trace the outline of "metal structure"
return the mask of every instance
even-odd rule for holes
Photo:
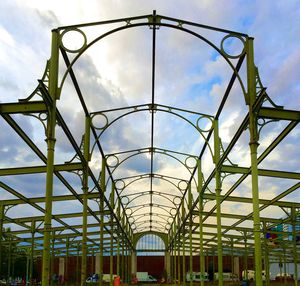
[[[131,258],[136,254],[136,245],[143,235],[156,234],[165,242],[165,254],[168,258],[167,273],[176,281],[184,280],[180,273],[189,270],[179,256],[190,256],[189,269],[193,269],[193,256],[200,256],[200,272],[204,272],[205,259],[206,255],[218,255],[219,285],[222,285],[223,255],[248,257],[253,256],[255,261],[256,285],[262,286],[262,269],[267,269],[271,261],[295,263],[295,277],[300,255],[300,248],[297,240],[299,236],[299,213],[300,203],[294,201],[293,194],[299,190],[300,173],[296,170],[279,170],[273,167],[268,159],[293,133],[300,119],[300,111],[286,110],[271,100],[260,80],[257,68],[254,63],[253,38],[245,34],[159,15],[154,12],[150,15],[61,27],[52,31],[52,44],[51,55],[44,74],[35,90],[29,97],[18,102],[0,104],[0,113],[4,120],[32,152],[28,166],[11,166],[7,160],[1,160],[1,190],[11,197],[0,201],[0,241],[2,248],[11,242],[4,234],[7,227],[11,227],[10,234],[18,246],[27,250],[29,278],[32,277],[33,260],[42,255],[42,286],[48,286],[51,282],[51,257],[81,255],[81,285],[85,285],[87,274],[87,257],[98,252],[100,278],[103,273],[103,256],[110,256],[110,270],[113,274],[113,264],[117,265],[117,273],[126,282],[133,271]],[[92,104],[88,103],[77,79],[76,65],[89,49],[112,35],[140,28],[151,34],[151,84],[149,102],[106,109],[95,110]],[[221,101],[214,115],[189,109],[159,104],[156,100],[156,53],[158,41],[157,36],[161,29],[178,31],[187,34],[206,45],[223,60],[231,70],[231,75]],[[111,152],[107,152],[106,144],[111,132],[119,122],[140,113],[145,115],[145,129],[149,128],[149,144],[132,149],[115,149]],[[161,114],[192,128],[201,147],[196,155],[180,144],[180,134],[177,139],[179,148],[175,150],[156,143],[156,118]],[[245,110],[244,119],[236,124],[236,131],[228,144],[222,144],[220,117],[235,87],[244,100]],[[63,115],[61,102],[68,91],[79,102],[84,115],[84,133],[82,138],[69,127],[70,123]],[[31,182],[41,188],[44,179],[45,192],[43,196],[25,195],[24,190],[14,188],[14,177],[34,178]],[[74,157],[67,162],[57,164],[55,145],[62,137],[72,148]],[[45,130],[45,144],[41,143],[39,138],[30,138],[23,122],[39,119]],[[278,185],[277,195],[263,200],[260,195],[265,187],[261,181],[265,178],[274,178],[273,185]],[[20,205],[28,205],[34,214],[20,217],[10,216],[11,210]],[[147,161],[148,168],[145,172],[124,172],[130,162],[138,163]],[[172,173],[160,169],[156,166],[157,158],[177,164]],[[259,148],[267,123],[272,127],[273,139]],[[75,48],[69,48],[67,38],[72,33],[81,37],[82,44]],[[245,146],[247,160],[232,163],[230,156],[236,158],[239,146]],[[242,46],[240,52],[233,54],[227,50],[226,41],[238,41]],[[265,210],[284,210],[285,216],[280,217],[271,211],[264,215]],[[53,204],[61,204],[61,212],[53,212]],[[74,212],[63,207],[72,204],[76,207]],[[242,189],[252,191],[243,195]],[[285,229],[275,229],[285,225]],[[290,148],[299,148],[297,144]],[[70,92],[71,83],[74,89]],[[209,34],[215,35],[210,39]]]

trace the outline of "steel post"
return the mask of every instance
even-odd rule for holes
[[[36,227],[35,222],[33,219],[31,226],[31,241],[30,258],[29,275],[30,286],[31,284],[32,286],[33,278],[33,274],[34,262],[34,258],[35,240],[35,229]]]
[[[55,254],[55,231],[52,231],[52,240],[51,253],[50,274],[50,285],[53,285],[54,283],[53,278],[54,270]]]
[[[287,275],[286,277],[287,271],[287,266],[286,255],[286,251],[285,242],[282,240],[281,242],[283,250],[283,258],[284,274],[284,286],[286,286],[287,282]]]
[[[30,258],[28,253],[26,253],[26,285],[32,285],[30,281],[29,283],[29,274],[30,262]]]
[[[113,229],[114,225],[113,218],[114,218],[112,213],[110,216],[110,223],[111,221],[110,228],[110,286],[113,286]],[[114,198],[115,186],[114,182],[112,182],[111,189],[110,200],[110,204],[113,210],[114,210],[115,206],[114,205]]]
[[[205,264],[203,244],[203,198],[202,194],[203,178],[201,162],[200,158],[198,161],[197,159],[197,168],[198,182],[197,186],[198,190],[199,202],[199,233],[200,253],[200,271],[201,275],[200,286],[204,286],[204,280]]]
[[[174,274],[175,284],[176,286],[178,282],[177,267],[177,244],[176,239],[175,237],[174,244]],[[174,219],[174,234],[176,230],[176,223]]]
[[[193,286],[193,275],[192,277],[193,271],[193,256],[192,241],[192,237],[193,219],[192,213],[190,210],[189,223],[189,264],[190,278],[191,276],[190,282],[190,286]],[[189,184],[188,189],[188,202],[189,210],[193,209],[192,208],[193,198],[192,200],[191,184]],[[185,280],[185,276],[183,279]]]
[[[76,262],[76,279],[75,283],[77,284],[79,281],[79,274],[80,270],[78,269],[80,269],[79,262],[79,252],[80,248],[79,246],[79,242],[77,242],[76,251],[77,249]]]
[[[2,246],[3,230],[4,213],[4,206],[0,201],[0,277],[4,276],[3,275],[2,258]]]
[[[247,238],[247,234],[248,233],[244,232],[244,242],[245,248],[244,263],[244,269],[245,279],[248,280],[248,253]]]
[[[117,275],[120,276],[120,237],[118,234],[117,239]],[[120,221],[120,212],[121,204],[120,200],[118,200],[117,215],[118,221]]]
[[[104,199],[106,187],[106,161],[104,157],[102,159],[101,178],[100,182],[101,186],[100,203],[99,205],[100,209],[100,244],[99,251],[100,249],[99,262],[99,286],[103,286],[103,258],[104,246],[103,248],[104,240]]]
[[[182,260],[183,283],[184,286],[186,285],[186,281],[185,277],[186,273],[186,258],[185,251],[186,253],[185,244],[185,228],[183,228],[182,232],[179,233],[179,240],[182,241],[183,244],[182,249],[182,256],[183,262]],[[181,214],[182,220],[185,216],[185,208],[183,202],[181,205],[181,209],[182,215]]]
[[[297,286],[298,286],[298,264],[297,259],[298,261],[297,248],[297,244],[296,235],[297,237],[296,230],[297,216],[295,208],[293,208],[295,207],[291,208],[292,227],[293,245],[293,251],[294,275],[294,285]],[[299,236],[299,233],[298,234]]]
[[[181,283],[181,256],[180,247],[181,249],[180,244],[180,240],[178,236],[177,238],[177,242],[178,250],[177,248],[178,254],[178,265],[177,263],[178,271],[178,282],[180,286]],[[178,225],[180,225],[179,218],[178,216]]]
[[[217,228],[217,240],[218,262],[218,284],[219,286],[223,286],[223,259],[222,240],[222,236],[221,213],[221,201],[220,197],[221,191],[221,179],[220,166],[218,166],[220,158],[220,144],[219,131],[218,120],[214,119],[214,161],[216,170],[215,171],[215,188],[216,196]]]
[[[270,273],[269,256],[269,252],[268,243],[266,235],[267,233],[267,228],[265,220],[263,223],[264,233],[264,267],[266,280],[265,281],[265,285],[268,286],[270,285]]]
[[[65,269],[65,277],[64,281],[68,282],[69,278],[68,280],[68,273],[69,275],[68,271],[69,255],[69,237],[67,237],[66,240],[66,254]]]
[[[122,241],[121,254],[122,252],[121,261],[121,278],[124,282],[125,280],[125,261],[124,257],[125,253],[124,248],[125,247],[124,244],[124,238],[122,234]],[[122,228],[124,225],[125,224],[122,224]],[[123,217],[124,217],[123,215],[122,219],[123,221]]]
[[[230,243],[231,249],[230,247],[231,253],[231,273],[234,273],[234,260],[233,245],[233,238],[230,239]],[[232,283],[234,282],[234,278],[232,275]]]
[[[87,221],[88,203],[88,199],[87,197],[89,188],[88,185],[88,180],[89,176],[88,171],[88,164],[90,156],[90,127],[91,121],[90,117],[87,116],[85,119],[85,123],[84,146],[84,157],[85,161],[83,165],[82,185],[83,195],[83,203],[82,226],[82,252],[81,275],[81,286],[83,286],[86,284],[87,274]]]
[[[177,282],[177,262],[176,264],[177,260],[176,246],[174,243],[174,250],[173,248],[174,254],[174,259],[173,263],[174,261],[173,265],[174,271],[174,277],[173,275],[174,279],[174,283],[176,286]]]
[[[255,266],[255,270],[256,286],[263,286],[262,277],[262,257],[261,248],[260,225],[259,196],[257,157],[258,139],[257,124],[257,120],[256,111],[253,109],[256,98],[256,76],[254,60],[253,38],[248,38],[246,42],[247,60],[247,80],[249,103],[249,126],[250,138],[251,166],[252,191],[253,209],[253,226],[255,249],[254,248]]]
[[[47,157],[46,180],[45,203],[44,235],[43,244],[43,251],[42,274],[42,286],[49,286],[50,274],[50,244],[51,232],[52,206],[53,184],[54,158],[55,141],[56,111],[56,102],[58,87],[57,89],[58,78],[59,46],[59,34],[57,30],[52,31],[52,42],[50,63],[49,78],[49,92],[52,100],[51,106],[48,106],[47,134],[46,140],[47,144]]]
[[[13,237],[9,236],[9,242],[8,257],[7,275],[7,281],[10,278],[11,274],[12,254],[12,238]]]

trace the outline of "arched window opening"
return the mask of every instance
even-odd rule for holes
[[[161,237],[157,235],[153,234],[149,234],[142,236],[138,241],[136,247],[137,255],[140,256],[155,256],[164,255],[165,249],[165,244]]]

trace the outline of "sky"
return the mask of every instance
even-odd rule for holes
[[[26,97],[33,91],[42,75],[50,53],[52,29],[62,26],[152,14],[155,9],[157,14],[244,33],[254,37],[254,47],[255,63],[258,68],[262,82],[273,101],[287,109],[300,110],[299,83],[300,57],[300,6],[297,0],[273,1],[269,0],[259,1],[211,1],[207,0],[175,1],[116,1],[108,0],[74,1],[2,0],[0,6],[0,103],[13,102]],[[73,67],[76,74],[88,107],[91,112],[151,102],[151,41],[152,31],[147,27],[140,27],[111,35],[90,48]],[[161,26],[157,32],[156,77],[155,98],[157,103],[210,115],[215,114],[232,71],[217,53],[202,42],[189,35]],[[138,112],[112,124],[113,127],[102,133],[103,150],[107,154],[149,146],[150,121],[148,112]],[[197,156],[203,143],[195,129],[174,115],[170,117],[166,112],[157,112],[155,124],[155,144],[157,148],[175,150]],[[1,118],[0,149],[1,167],[10,167],[41,164],[40,160],[31,154]],[[247,110],[240,87],[236,84],[220,118],[220,134],[223,144],[227,146]],[[299,142],[300,131],[297,127],[291,136],[261,165],[266,168],[299,172],[299,148],[295,148]],[[67,78],[58,105],[78,144],[84,131],[83,115],[69,78]],[[44,174],[20,176],[13,178],[6,177],[2,179],[29,197],[43,196]],[[140,155],[140,160],[126,160],[120,169],[114,171],[114,175],[119,178],[145,173],[149,168],[149,156],[146,152]],[[43,127],[36,119],[13,116],[42,150],[46,152]],[[161,154],[156,154],[154,167],[156,171],[170,176],[179,174],[184,179],[189,178],[189,172]],[[295,182],[275,179],[261,178],[262,198],[273,198]],[[56,163],[62,163],[71,159],[74,154],[61,130],[57,127]],[[248,136],[244,133],[233,151],[232,160],[242,166],[249,166]],[[277,122],[266,125],[261,133],[259,154],[263,151],[285,125]],[[177,111],[202,128],[209,128],[210,121],[200,116]],[[104,25],[84,30],[89,40],[115,26]],[[200,30],[196,30],[219,46],[224,34]],[[29,215],[36,211],[29,207],[15,208],[8,211],[11,216]],[[249,182],[245,181],[232,195],[250,196]],[[239,53],[241,43],[237,40],[226,44],[231,53]],[[245,205],[229,204],[223,208],[232,212],[243,212]],[[96,150],[90,164],[95,172],[99,172],[99,155]],[[148,190],[149,185],[141,180],[131,191]],[[54,194],[64,194],[68,192],[56,180]],[[82,39],[66,38],[66,44],[76,48]],[[204,174],[208,176],[213,163],[207,154]],[[167,183],[157,182],[158,190],[167,192],[170,187]],[[69,204],[64,211],[80,211],[80,205]],[[74,175],[72,183],[81,193],[79,179]],[[228,177],[224,181],[224,190],[232,185],[232,180]],[[107,112],[107,121],[112,122],[117,115]],[[54,212],[61,212],[61,204],[54,203]],[[274,215],[274,210],[267,208],[263,215]],[[0,196],[4,198],[14,197],[0,190]],[[104,119],[95,115],[95,121],[101,125]],[[295,194],[288,199],[299,200],[300,196]],[[277,217],[284,216],[283,211],[277,209]],[[241,70],[242,78],[246,71]],[[252,206],[246,205],[250,212]]]

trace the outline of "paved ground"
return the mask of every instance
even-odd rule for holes
[[[286,283],[283,281],[270,281],[270,285],[273,286],[295,286],[294,281],[286,281]],[[241,286],[242,284],[242,282],[224,282],[223,286]],[[169,286],[179,286],[177,283],[177,285],[173,284],[140,284],[143,286],[164,286],[162,285]],[[207,286],[218,286],[218,283],[216,282],[205,282],[204,285]],[[255,286],[255,282],[251,281],[253,282],[250,282],[249,286]],[[200,283],[195,283],[194,281],[193,286],[200,286]],[[186,286],[189,286],[189,283],[186,283]],[[298,285],[300,286],[300,282],[299,280]],[[183,285],[179,285],[181,286]]]

